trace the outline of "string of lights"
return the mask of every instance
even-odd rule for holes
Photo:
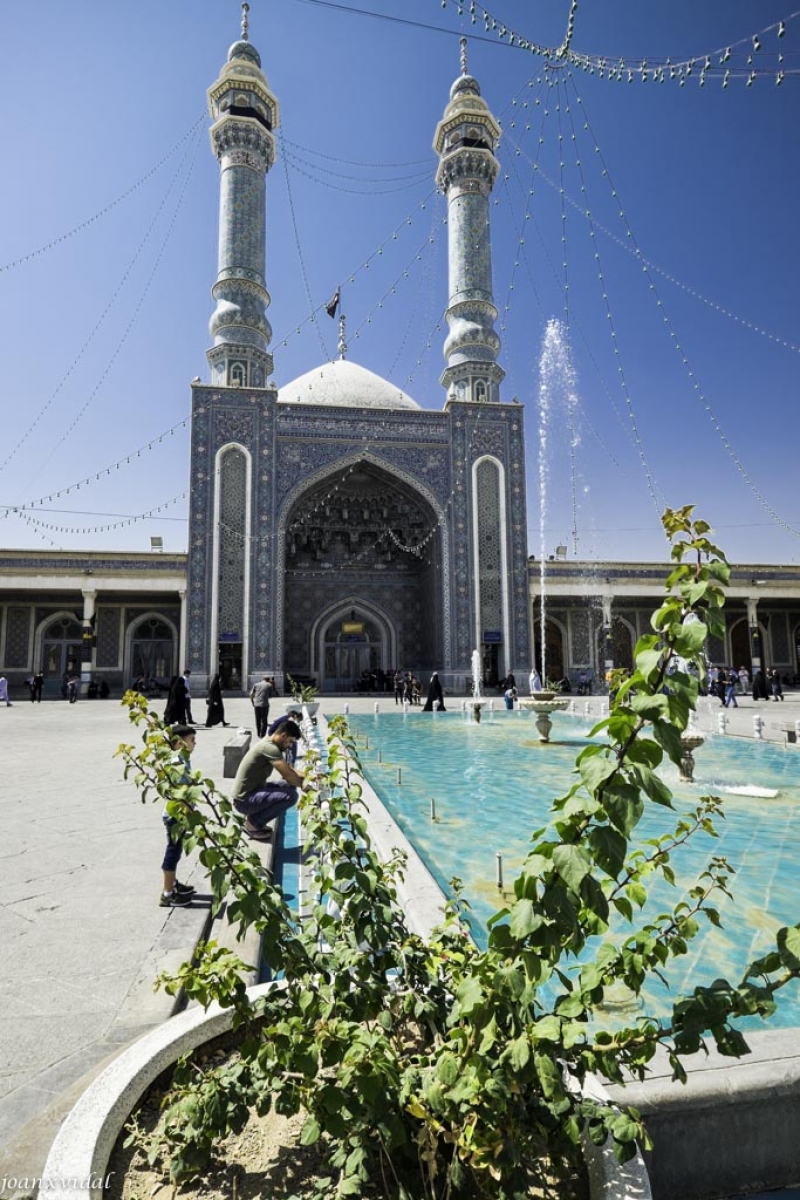
[[[414,208],[392,231],[362,263],[359,267],[355,268],[348,273],[347,282],[352,285],[361,273],[369,269],[371,264],[383,255],[384,251],[393,241],[397,241],[401,232],[412,226],[414,217],[417,213],[426,209],[428,201],[436,194],[436,188],[430,190]],[[287,346],[290,337],[299,335],[304,326],[317,317],[326,307],[325,301],[315,307],[310,314],[297,324],[291,333],[281,335],[275,342],[284,348]],[[329,354],[324,349],[323,356],[328,360]]]
[[[175,424],[140,447],[105,467],[59,490],[37,499],[16,505],[0,505],[0,510],[4,510],[6,515],[11,512],[18,514],[28,510],[41,507],[71,493],[96,482],[100,482],[102,478],[110,476],[112,472],[132,464],[144,452],[152,451],[157,446],[163,443],[166,438],[173,436],[177,430],[189,425],[189,417]]]
[[[73,527],[59,525],[43,521],[29,512],[20,511],[15,514],[29,525],[53,532],[72,535],[79,534],[83,535],[105,532],[118,529],[147,520],[156,518],[166,509],[179,503],[187,498],[186,491],[142,513],[133,515],[110,523],[88,527]]]
[[[96,223],[117,207],[137,191],[157,173],[207,119],[204,111],[165,155],[139,179],[108,204],[63,234],[18,258],[0,266],[0,274],[10,271],[47,253]]]
[[[283,152],[293,167],[316,183],[349,193],[359,193],[363,188],[347,188],[329,182],[326,177],[330,176],[336,179],[344,179],[356,184],[364,185],[365,194],[388,194],[398,191],[406,190],[430,179],[431,171],[430,165],[413,173],[390,177],[367,177],[336,171],[331,168],[323,167],[295,153],[290,152],[284,144]],[[397,186],[387,186],[376,189],[366,186],[373,184],[387,185],[392,184]]]
[[[196,153],[200,140],[199,136],[195,141],[194,152],[189,162],[188,169],[176,202],[174,210],[141,293],[125,328],[95,385],[80,409],[50,452],[39,465],[39,473],[43,471],[59,448],[65,443],[85,415],[106,381],[138,318],[159,268],[176,223],[188,189],[195,163]]]
[[[655,507],[660,513],[660,507],[656,492],[655,479],[647,458],[640,433],[632,396],[621,352],[619,339],[600,257],[596,238],[594,234],[591,216],[587,215],[598,274],[598,280],[614,356],[616,362],[619,383],[624,400],[629,424],[634,440],[638,457],[647,483],[648,491]],[[576,164],[581,181],[581,195],[587,195],[586,181],[580,156],[576,156]],[[520,146],[521,154],[535,170],[535,161]],[[587,208],[586,213],[591,214],[591,210]]]
[[[606,397],[622,430],[635,446],[629,424],[620,411],[592,348],[583,331],[581,324],[573,310],[571,317],[571,329],[576,330]],[[522,182],[516,169],[516,165],[512,160],[511,169],[513,177],[525,200],[524,221],[531,220],[540,244],[540,248],[554,280],[558,283],[558,272],[550,254],[548,242],[543,236],[534,215],[528,211],[529,201],[535,195],[533,187],[527,188]],[[543,320],[546,314],[528,258],[525,238],[520,236],[514,264],[515,270],[522,267],[525,271]],[[589,416],[579,396],[577,400],[582,414],[582,418],[592,437],[602,448],[610,461],[622,475],[626,472]],[[514,202],[509,190],[508,175],[503,184],[512,218],[514,214]],[[506,332],[505,314],[512,312],[511,296],[508,295],[500,330]],[[509,363],[509,380],[513,387],[514,358]],[[522,151],[515,151],[515,156],[519,156]]]
[[[189,159],[193,163],[200,140],[201,132],[196,121],[194,128],[194,141],[188,142],[176,171],[172,177],[153,217],[137,247],[85,341],[50,395],[26,429],[0,463],[0,471],[4,470],[32,435],[76,370],[122,293],[132,272],[142,255],[152,235],[172,193]],[[82,411],[48,456],[46,463],[66,439],[104,380],[128,332],[126,331],[106,369]],[[138,313],[150,283],[149,279],[144,293],[140,298],[136,311]],[[45,466],[39,463],[32,482]],[[188,175],[180,195],[182,201],[188,182]],[[174,216],[167,235],[171,232],[174,222]]]
[[[393,376],[404,353],[409,340],[412,328],[417,318],[421,313],[423,329],[430,330],[433,320],[434,289],[436,273],[434,269],[437,259],[435,252],[435,245],[440,230],[447,225],[446,217],[439,218],[435,205],[432,210],[429,237],[431,249],[423,261],[421,290],[425,295],[425,305],[411,305],[408,319],[403,334],[398,343],[398,347],[388,373],[389,379]],[[416,364],[420,365],[425,352],[423,348],[416,360]]]
[[[689,379],[693,390],[736,469],[761,506],[784,532],[800,538],[800,531],[784,520],[765,497],[745,466],[732,444],[713,408],[698,379],[657,288],[655,281],[642,257],[643,269],[649,291],[652,295],[674,348]],[[624,221],[627,235],[633,246],[639,247],[634,232],[614,186],[606,163],[573,78],[570,73],[570,83],[575,90],[577,103],[581,104],[585,128],[592,139],[601,169],[602,177],[606,179],[612,195],[617,201],[620,218]]]
[[[782,44],[790,23],[800,15],[800,10],[790,13],[786,18],[771,23],[728,45],[675,61],[670,58],[635,56],[622,57],[582,53],[571,50],[578,0],[572,2],[564,41],[559,47],[542,45],[521,35],[474,0],[440,0],[442,8],[454,7],[460,19],[467,11],[473,26],[481,19],[486,33],[493,33],[501,43],[544,58],[549,66],[571,65],[608,81],[674,82],[683,87],[690,79],[696,79],[699,87],[705,87],[707,77],[721,77],[724,89],[732,78],[742,78],[750,88],[761,75],[771,78],[780,86],[788,76],[800,74],[800,68],[787,64]],[[769,50],[767,40],[775,40],[775,49]]]
[[[284,144],[301,155],[308,155],[324,159],[342,165],[374,170],[393,170],[404,169],[408,167],[425,167],[429,172],[430,168],[430,159],[413,160],[405,162],[393,163],[368,162],[344,159],[338,155],[331,155],[312,147],[307,147],[292,141],[284,136],[283,140]]]
[[[382,310],[385,301],[391,296],[396,295],[398,286],[405,280],[411,278],[411,269],[415,263],[423,263],[423,252],[434,244],[435,239],[433,235],[428,235],[425,240],[415,252],[413,257],[381,296],[371,310],[356,329],[354,335],[356,339],[360,338],[362,332],[372,321],[377,312]]]
[[[286,153],[281,153],[280,157],[283,163],[285,183],[297,254],[309,311],[309,316],[305,319],[312,322],[321,348],[323,360],[330,357],[318,319],[318,314],[325,305],[320,305],[315,308],[301,243],[296,209],[294,203],[288,160]],[[279,132],[279,140],[283,137]]]

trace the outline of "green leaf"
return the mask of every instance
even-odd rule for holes
[[[483,990],[478,980],[474,977],[469,976],[462,981],[456,993],[461,1015],[467,1015],[483,1002]]]
[[[793,926],[780,929],[777,936],[777,942],[782,964],[789,969],[795,971],[800,970],[800,926]]]
[[[578,891],[582,880],[591,871],[591,861],[586,853],[578,845],[561,845],[556,847],[553,854],[553,861],[562,879],[574,891]]]
[[[317,1142],[321,1134],[321,1129],[319,1123],[312,1114],[306,1120],[300,1134],[300,1144],[306,1146],[312,1145]]]
[[[527,1035],[523,1034],[511,1043],[509,1056],[513,1067],[520,1072],[527,1064],[530,1058],[530,1044]]]
[[[624,863],[627,844],[625,838],[616,830],[608,826],[604,825],[594,827],[589,834],[588,840],[597,865],[607,874],[613,878],[617,878]]]
[[[521,899],[512,905],[510,912],[510,930],[514,937],[523,939],[541,927],[543,920],[542,915],[531,899]]]

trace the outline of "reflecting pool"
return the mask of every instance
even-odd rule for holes
[[[487,714],[479,725],[460,713],[350,716],[350,727],[357,736],[364,773],[444,890],[454,875],[462,879],[473,911],[475,939],[485,945],[487,919],[504,901],[496,881],[496,854],[501,853],[507,894],[528,849],[531,832],[547,822],[550,802],[570,787],[575,758],[592,724],[569,714],[555,714],[551,744],[540,744],[532,715],[504,711]],[[650,803],[636,832],[647,838],[668,831],[677,814],[692,807],[703,793],[724,795],[726,818],[718,822],[719,837],[698,836],[691,847],[673,860],[680,887],[672,889],[661,880],[653,884],[652,901],[659,909],[676,902],[714,854],[725,856],[735,870],[735,904],[722,896],[717,901],[724,927],[718,930],[701,922],[701,932],[686,955],[669,963],[670,993],[660,989],[648,997],[648,1012],[666,1014],[678,992],[724,975],[735,982],[748,962],[769,949],[780,926],[800,922],[800,888],[797,883],[800,858],[800,752],[769,744],[719,736],[709,738],[695,754],[695,782],[679,783],[676,769],[670,763],[662,770],[676,797],[675,813]],[[788,986],[772,1025],[800,1025],[800,988]],[[777,796],[767,798],[737,794],[745,788],[777,790]],[[431,821],[431,799],[435,800],[436,821]]]

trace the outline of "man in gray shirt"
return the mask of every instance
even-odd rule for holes
[[[245,817],[244,828],[252,839],[258,841],[270,841],[270,832],[266,828],[267,824],[297,803],[298,789],[303,787],[304,778],[285,761],[284,754],[301,736],[301,730],[292,720],[286,720],[272,734],[255,743],[242,760],[235,777],[232,794],[234,808]],[[275,772],[281,779],[271,782],[270,778]]]
[[[269,706],[269,698],[271,694],[271,683],[266,675],[262,680],[254,685],[249,696],[254,708],[257,738],[261,739],[266,736],[268,724]]]

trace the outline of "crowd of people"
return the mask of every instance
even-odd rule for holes
[[[749,670],[743,666],[739,668],[713,665],[708,668],[706,680],[707,695],[716,696],[724,707],[738,707],[737,696],[743,696],[751,693],[754,700],[771,700],[778,702],[784,700],[782,683],[779,671],[775,668],[768,670],[756,669],[752,678],[752,690]]]

